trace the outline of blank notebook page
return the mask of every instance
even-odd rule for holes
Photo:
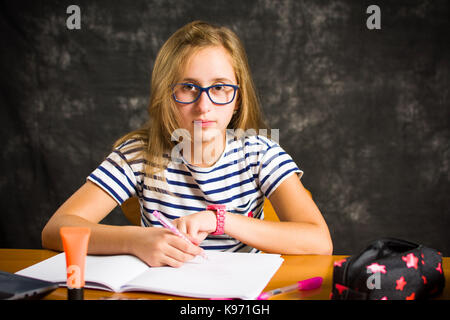
[[[208,260],[205,260],[199,256],[179,268],[164,267],[152,268],[145,272],[128,283],[126,287],[135,289],[144,288],[151,288],[157,292],[169,294],[204,298],[219,297],[230,298],[253,299],[257,297],[262,291],[283,262],[283,260],[279,255],[269,254],[235,253],[223,252],[207,252]]]

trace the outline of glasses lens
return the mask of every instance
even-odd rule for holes
[[[177,101],[184,103],[190,103],[197,99],[198,96],[200,91],[198,88],[190,84],[185,83],[185,84],[176,84],[173,90],[173,93]]]
[[[232,100],[234,96],[235,90],[231,85],[214,85],[216,86],[212,86],[209,90],[209,95],[211,99],[214,103],[223,104],[230,103]]]

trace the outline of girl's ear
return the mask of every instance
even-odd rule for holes
[[[237,102],[234,108],[233,115],[236,114],[240,107],[240,103],[238,104]]]

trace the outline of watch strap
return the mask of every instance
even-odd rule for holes
[[[206,210],[210,210],[215,211],[216,217],[216,230],[210,235],[220,235],[224,234],[225,222],[226,205],[208,205],[206,209]]]

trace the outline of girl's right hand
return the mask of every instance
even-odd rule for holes
[[[189,243],[165,228],[151,227],[139,227],[137,234],[135,234],[132,240],[131,249],[131,253],[149,265],[153,267],[165,266],[166,265],[173,267],[180,267],[186,262],[192,259],[197,255],[201,254],[203,250],[199,247]]]

